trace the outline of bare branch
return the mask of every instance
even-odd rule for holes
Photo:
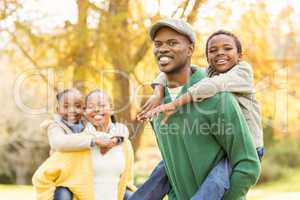
[[[184,17],[184,14],[189,4],[189,1],[186,1],[183,7],[183,12],[182,10],[181,18]]]
[[[98,11],[100,13],[106,13],[107,11],[105,9],[101,8],[96,5],[94,4],[96,3],[93,3],[89,2],[89,7],[95,11]]]
[[[181,18],[183,16],[184,12],[186,9],[189,3],[189,0],[186,0],[184,1],[175,9],[171,15],[171,17],[174,17],[179,10],[180,9],[184,8],[183,9],[183,13],[182,11]]]
[[[4,1],[3,2],[3,8],[0,13],[0,20],[3,20],[9,16],[13,15],[21,6],[20,3],[19,3],[15,0],[11,1],[8,1],[10,2]],[[15,8],[9,10],[8,7],[9,9],[9,4],[11,5],[15,5]]]
[[[134,70],[135,66],[137,66],[137,65],[144,57],[148,50],[150,46],[150,43],[148,39],[146,37],[145,40],[139,48],[137,48],[135,55],[134,54],[133,59],[132,66],[134,66],[130,71]]]
[[[194,5],[193,6],[192,10],[187,17],[187,21],[192,24],[195,22],[197,16],[197,12],[201,4],[202,4],[207,0],[196,0]]]
[[[143,85],[143,82],[140,80],[139,79],[135,72],[132,72],[132,74],[137,82],[141,85]]]
[[[23,54],[32,64],[36,69],[40,69],[43,67],[39,66],[39,65],[29,54],[18,41],[16,36],[14,34],[10,33],[11,36],[14,43],[16,44]],[[38,70],[39,75],[41,76],[42,80],[48,84],[51,84],[48,81],[47,77]],[[59,91],[57,87],[54,85],[50,86],[53,88],[55,92],[58,92]]]

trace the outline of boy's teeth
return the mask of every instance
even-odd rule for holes
[[[222,64],[226,62],[226,60],[225,60],[221,59],[223,60],[219,60],[218,59],[217,64]]]

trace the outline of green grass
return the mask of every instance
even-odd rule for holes
[[[34,195],[34,191],[32,187],[32,186],[11,185],[0,185],[0,199],[7,200],[33,200],[35,199]]]
[[[300,200],[300,168],[299,169],[291,170],[282,178],[280,180],[255,186],[250,192],[248,196],[248,200],[273,200],[271,199],[278,200],[276,199],[285,200]],[[279,195],[286,195],[286,197],[282,197]]]
[[[250,192],[247,199],[250,200],[300,200],[300,168],[299,169],[291,171],[283,178],[277,181],[270,183],[263,184],[255,186]],[[31,200],[35,199],[34,196],[34,191],[32,186],[8,185],[0,185],[0,199],[15,200]],[[299,194],[295,194],[294,192],[298,192]]]
[[[296,169],[298,170],[292,170],[287,173],[286,176],[277,181],[260,185],[257,186],[257,189],[261,189],[266,191],[270,191],[289,192],[300,192],[300,169]]]

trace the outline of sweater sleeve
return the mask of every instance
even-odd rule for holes
[[[251,137],[250,132],[248,128],[245,120],[236,100],[234,98],[232,94],[225,92],[220,94],[220,103],[219,109],[217,113],[218,119],[213,119],[213,121],[219,122],[219,124],[222,128],[216,132],[215,130],[214,134],[215,138],[225,151],[232,167],[232,172],[230,180],[230,187],[228,191],[224,194],[223,200],[243,200],[251,186],[255,185],[260,175],[260,163],[253,143]]]
[[[188,90],[192,97],[194,102],[198,102],[202,100],[213,96],[219,92],[226,91],[236,93],[252,93],[254,89],[253,82],[253,74],[251,65],[246,62],[240,62],[239,64],[233,67],[230,71],[211,77],[206,78],[200,81],[192,86]]]
[[[134,185],[134,177],[133,172],[134,158],[132,146],[129,140],[127,139],[124,141],[123,148],[125,159],[125,169],[120,178],[120,180],[118,186],[118,200],[119,200],[123,199],[127,188],[132,191],[136,191],[136,187]]]
[[[127,147],[128,145],[127,149],[127,153],[128,157],[127,156],[128,161],[128,165],[127,170],[128,170],[128,174],[126,182],[127,182],[127,186],[131,191],[135,191],[136,189],[135,185],[134,184],[134,154],[131,142],[128,139],[127,142]]]
[[[165,74],[162,72],[160,72],[157,76],[151,83],[151,87],[154,88],[156,84],[157,85],[165,85],[167,79]]]
[[[64,130],[58,125],[56,123],[52,123],[48,128],[48,136],[49,142],[51,149],[53,149],[57,151],[78,151],[86,149],[90,149],[91,143],[93,136],[89,134],[82,133],[78,134],[65,134]]]
[[[123,137],[124,139],[128,139],[129,137],[129,131],[126,125],[120,123],[116,123],[110,131],[111,135],[117,137]]]

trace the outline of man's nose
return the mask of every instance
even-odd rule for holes
[[[170,51],[169,47],[165,44],[161,45],[158,49],[158,52],[161,53],[165,53]]]

